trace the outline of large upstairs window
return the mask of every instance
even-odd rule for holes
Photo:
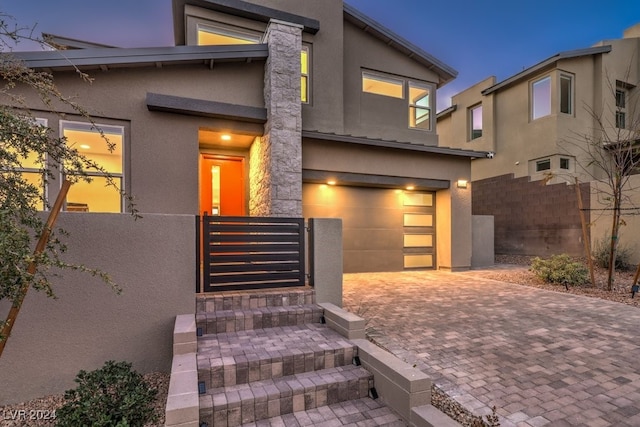
[[[547,76],[532,83],[531,88],[531,118],[534,120],[551,114],[551,77]]]
[[[199,24],[197,27],[197,35],[198,45],[227,45],[250,44],[255,44],[260,43],[261,35],[258,33],[230,26],[226,26],[221,24],[215,25]]]
[[[390,97],[400,99],[408,99],[408,125],[410,129],[432,130],[432,111],[434,99],[432,95],[433,91],[433,86],[427,83],[414,81],[395,76],[390,76],[364,71],[362,73],[362,91],[366,93]]]

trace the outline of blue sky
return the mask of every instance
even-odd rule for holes
[[[458,78],[438,91],[438,111],[448,106],[452,95],[492,75],[500,81],[559,52],[588,47],[601,40],[620,38],[624,29],[640,22],[640,0],[455,0],[443,1],[421,0],[345,0],[350,4],[458,71]],[[0,0],[0,12],[14,17],[21,26],[36,26],[36,33],[46,32],[58,35],[122,47],[168,46],[173,44],[171,0]]]

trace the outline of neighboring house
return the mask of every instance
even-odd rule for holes
[[[595,140],[601,137],[592,111],[600,115],[609,138],[614,139],[620,130],[625,135],[636,120],[632,117],[637,97],[640,63],[640,24],[625,31],[623,39],[603,41],[589,48],[559,53],[500,82],[492,76],[454,96],[451,107],[437,114],[440,144],[456,148],[488,151],[491,157],[472,161],[473,215],[493,215],[495,219],[495,249],[497,254],[520,254],[546,256],[564,252],[576,255],[584,254],[583,240],[575,187],[566,185],[574,183],[575,176],[579,178],[587,223],[592,222],[591,242],[601,239],[610,222],[590,184],[597,172],[584,154],[585,137]],[[634,227],[623,228],[623,237],[636,235]],[[635,220],[631,216],[629,226]]]
[[[435,120],[436,90],[456,77],[455,70],[339,0],[305,1],[173,0],[175,47],[115,48],[49,35],[52,46],[67,45],[68,50],[18,53],[30,68],[52,72],[59,90],[84,105],[116,149],[109,153],[91,124],[63,106],[52,112],[29,91],[23,92],[36,117],[110,172],[134,199],[143,219],[134,224],[124,213],[126,208],[118,194],[104,187],[104,176],[95,176],[93,182],[72,185],[61,220],[74,239],[70,247],[108,271],[125,287],[125,304],[110,295],[84,296],[83,279],[73,276],[60,291],[73,294],[60,300],[57,307],[42,301],[30,311],[33,323],[49,323],[47,310],[56,310],[54,317],[70,311],[77,319],[64,319],[70,324],[95,324],[112,334],[97,341],[80,332],[71,340],[77,348],[116,349],[146,370],[166,364],[167,353],[154,351],[163,341],[138,339],[158,327],[169,340],[170,316],[192,309],[196,276],[196,215],[343,218],[344,272],[356,272],[418,269],[468,270],[471,262],[471,193],[465,183],[471,179],[471,158],[487,155],[472,147],[455,149],[440,147]],[[56,363],[66,352],[33,361],[42,370],[60,370]],[[113,342],[123,328],[129,333],[116,338],[135,337],[139,352],[132,356],[128,345]],[[42,190],[52,202],[61,185],[54,179]],[[64,373],[65,380],[86,364],[82,358]],[[1,378],[0,383],[15,385],[29,382],[22,378]],[[90,85],[78,78],[77,69],[94,78]],[[18,354],[4,358],[0,363],[18,363]],[[29,341],[14,346],[30,352]],[[50,337],[31,337],[32,342]]]

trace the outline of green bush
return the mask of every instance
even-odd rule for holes
[[[611,237],[607,235],[595,243],[592,254],[595,264],[599,267],[606,269],[608,269],[609,265],[610,247]],[[628,271],[633,268],[631,261],[632,252],[630,248],[619,244],[616,253],[616,258],[614,266],[616,270]]]
[[[531,270],[540,278],[546,282],[562,284],[566,287],[569,285],[579,285],[587,283],[589,280],[588,270],[584,264],[573,260],[569,255],[565,254],[551,256],[548,260],[537,257],[533,259],[531,266]]]
[[[61,427],[78,427],[82,426],[103,427],[111,426],[120,427],[137,427],[156,420],[153,407],[153,403],[157,394],[157,390],[149,387],[140,374],[131,370],[131,363],[107,361],[102,368],[89,372],[81,370],[76,377],[77,388],[65,391],[66,404],[56,412],[57,425]]]

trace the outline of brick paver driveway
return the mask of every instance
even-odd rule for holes
[[[483,278],[473,272],[459,273],[429,272],[405,272],[399,273],[347,274],[344,278],[344,299],[346,308],[370,320],[368,327],[376,340],[399,357],[430,375],[435,384],[477,415],[489,413],[491,405],[497,407],[502,426],[640,426],[640,309],[617,303],[509,284]]]

